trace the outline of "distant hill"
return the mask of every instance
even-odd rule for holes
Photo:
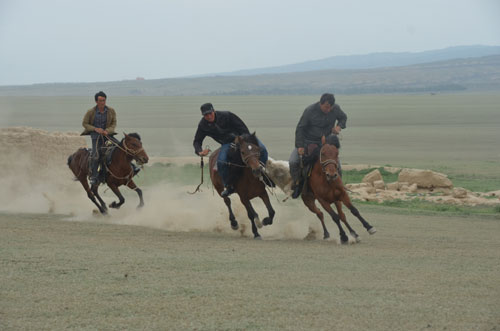
[[[500,91],[500,54],[482,57],[457,59],[405,66],[367,69],[333,70],[322,70],[302,72],[255,75],[253,76],[224,76],[147,80],[89,83],[66,83],[40,84],[25,86],[8,86],[0,87],[0,96],[65,96],[92,95],[99,90],[105,90],[108,94],[125,96],[132,95],[155,96],[184,95],[241,95],[320,94],[327,91],[344,94],[385,93],[418,93],[476,91]]]
[[[340,69],[365,69],[386,67],[403,66],[455,59],[462,58],[482,57],[492,55],[500,55],[500,46],[494,46],[476,45],[474,46],[456,46],[443,49],[419,52],[403,52],[397,53],[385,52],[360,55],[336,56],[330,57],[323,59],[292,64],[273,67],[261,68],[242,70],[217,74],[227,76],[242,76],[264,74],[279,73],[302,72],[319,70]]]

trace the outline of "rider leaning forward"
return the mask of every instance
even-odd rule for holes
[[[335,104],[334,94],[326,93],[321,96],[320,101],[308,106],[304,111],[297,125],[295,135],[295,148],[292,152],[289,161],[289,167],[292,180],[292,198],[296,198],[300,195],[302,188],[302,172],[300,158],[305,152],[309,145],[314,145],[321,146],[321,140],[322,136],[327,136],[331,133],[337,134],[346,127],[347,116],[341,109],[339,105]],[[339,164],[339,173],[340,171],[340,162]]]
[[[245,134],[249,134],[249,130],[243,121],[236,115],[229,111],[215,111],[212,103],[205,103],[200,107],[203,118],[200,121],[194,139],[193,144],[196,154],[200,156],[207,156],[210,150],[202,148],[202,144],[205,137],[208,136],[221,144],[217,162],[217,170],[222,180],[225,189],[221,194],[222,198],[234,193],[234,186],[228,182],[229,178],[229,174],[228,153],[232,143],[234,143],[236,137]],[[265,165],[268,158],[268,152],[263,144],[259,139],[260,157],[260,162]]]

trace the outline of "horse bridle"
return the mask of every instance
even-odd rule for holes
[[[338,167],[338,163],[336,160],[332,159],[327,159],[323,161],[321,157],[322,153],[321,152],[324,147],[323,145],[320,150],[320,160],[319,160],[322,167],[323,172],[326,173],[326,167],[331,164],[334,164],[337,171]]]
[[[251,152],[247,155],[242,155],[242,159],[245,164],[247,165],[250,158],[255,157],[258,159],[259,159],[260,155],[260,150],[259,150],[257,145],[251,144],[249,144],[248,147],[249,150],[253,150],[252,149],[254,145],[257,150],[256,152]]]
[[[122,143],[124,148],[124,151],[128,154],[134,157],[136,156],[144,150],[143,147],[137,150],[130,149],[126,144],[124,139]]]

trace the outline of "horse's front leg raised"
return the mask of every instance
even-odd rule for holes
[[[121,205],[126,201],[116,185],[114,184],[107,184],[119,199],[119,202],[113,201],[109,206],[110,208],[114,208],[119,209]]]
[[[269,196],[268,195],[266,191],[264,191],[264,193],[260,195],[260,197],[263,201],[268,211],[268,215],[270,216],[264,218],[262,222],[263,225],[269,225],[273,224],[273,217],[274,219],[275,212],[270,202]]]
[[[342,209],[342,202],[340,201],[334,201],[339,216],[341,220],[346,226],[348,229],[351,235],[356,241],[356,242],[360,242],[359,236],[355,231],[350,225],[347,221],[346,216]]]
[[[360,214],[356,207],[355,208],[347,194],[344,194],[341,199],[344,204],[351,212],[354,216],[356,216],[368,232],[369,234],[373,234],[377,232],[376,231],[375,227],[371,226]]]
[[[335,222],[339,229],[340,239],[341,239],[341,243],[344,244],[348,243],[348,238],[342,227],[340,223],[340,218],[333,210],[328,202],[322,199],[317,198],[319,199],[318,200],[324,209],[329,213],[333,220]]]
[[[253,208],[251,204],[249,199],[245,198],[242,198],[240,195],[240,199],[242,203],[245,207],[247,211],[247,214],[252,224],[252,231],[254,235],[254,239],[261,239],[261,237],[257,230],[257,228],[256,223],[261,225],[258,227],[262,227],[262,223],[260,221],[258,217],[258,215]]]
[[[130,180],[130,181],[127,185],[129,188],[136,191],[139,197],[140,201],[138,206],[137,207],[138,209],[143,207],[144,206],[144,202],[143,197],[142,190],[136,186],[136,184],[132,181],[134,180]]]

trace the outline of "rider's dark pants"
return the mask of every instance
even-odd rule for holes
[[[94,136],[95,135],[91,136],[92,143],[91,160],[91,179],[96,179],[98,176],[98,172],[99,160],[100,156],[99,153],[101,148],[104,144],[106,138],[100,135]]]
[[[217,170],[222,180],[224,187],[226,187],[228,183],[229,176],[228,153],[231,147],[231,143],[221,145],[217,161]],[[264,144],[259,140],[258,140],[260,152],[260,156],[259,161],[265,165],[268,159],[268,153],[266,148]]]

